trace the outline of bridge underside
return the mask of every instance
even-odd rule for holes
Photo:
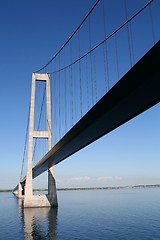
[[[101,100],[67,133],[43,158],[33,169],[33,179],[39,175],[45,171],[53,165],[57,164],[79,150],[120,126],[128,121],[151,107],[160,102],[160,40],[142,59],[127,72],[111,90],[105,94]],[[22,182],[26,181],[24,179]]]

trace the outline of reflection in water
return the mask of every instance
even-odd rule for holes
[[[27,240],[33,240],[37,239],[40,240],[45,239],[56,240],[56,233],[57,217],[57,213],[58,209],[56,208],[45,207],[41,208],[22,208],[24,207],[21,208],[22,212],[22,218],[24,222],[24,239]]]

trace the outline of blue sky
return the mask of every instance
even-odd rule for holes
[[[52,58],[52,57],[69,37],[91,8],[95,1],[79,0],[34,0],[22,1],[18,0],[12,1],[7,0],[1,2],[0,15],[0,28],[1,32],[0,45],[0,55],[1,91],[0,98],[1,120],[1,133],[0,144],[1,148],[0,159],[1,164],[0,171],[0,188],[13,188],[18,183],[20,175],[28,114],[28,110],[30,98],[31,78],[32,72],[38,69]],[[158,104],[134,119],[100,139],[94,143],[72,156],[55,167],[55,174],[58,187],[79,187],[102,186],[133,185],[138,184],[153,184],[160,183],[160,177],[159,173],[160,165],[160,105]],[[129,10],[130,13],[147,2],[146,0],[140,1],[131,0]],[[159,26],[160,20],[158,15],[160,7],[155,0],[155,6],[157,9],[154,16],[154,24]],[[35,181],[35,185],[42,187],[46,185],[46,174]],[[139,46],[135,50],[136,54],[142,51],[142,45],[147,45],[151,38],[147,38],[146,43],[139,41]],[[105,0],[112,10],[116,1]],[[119,18],[118,10],[115,9],[114,18]],[[124,4],[123,0],[118,1],[119,7]],[[160,35],[160,32],[156,31],[156,41]]]

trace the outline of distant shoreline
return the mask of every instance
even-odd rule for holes
[[[148,185],[140,184],[142,185],[127,186],[123,186],[107,187],[88,187],[88,188],[86,187],[82,188],[84,187],[80,188],[57,188],[57,191],[62,191],[77,190],[108,190],[117,189],[121,189],[136,188],[145,188],[156,187],[160,187],[160,184],[152,185]]]
[[[147,188],[156,187],[160,187],[160,184],[156,184],[152,185],[154,184],[150,185],[141,184],[139,185],[129,186],[125,186],[109,187],[89,187],[73,188],[57,188],[57,191],[68,191],[72,190],[70,191],[75,190],[104,190],[119,189],[137,188]],[[0,189],[0,192],[11,192],[14,190],[8,189]],[[32,191],[47,191],[47,189],[35,189]]]

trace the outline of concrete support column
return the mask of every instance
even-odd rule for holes
[[[46,101],[47,117],[47,122],[48,138],[48,149],[49,151],[52,147],[52,129],[51,114],[51,101],[50,86],[50,80],[49,75],[47,75],[48,77],[46,79]]]
[[[58,205],[57,196],[56,185],[54,176],[54,172],[53,165],[52,167],[48,169],[48,199],[51,205],[52,206],[57,207]]]
[[[31,204],[29,203],[32,202],[33,191],[32,176],[32,164],[33,146],[33,140],[34,122],[34,118],[35,94],[35,90],[36,78],[34,72],[32,75],[32,85],[31,94],[30,111],[29,128],[29,132],[28,149],[28,161],[27,170],[26,179],[25,190],[24,203],[24,207],[26,207]]]
[[[21,198],[22,198],[23,194],[22,196],[22,189],[23,191],[22,186],[20,182],[18,185],[18,196],[16,197]]]

